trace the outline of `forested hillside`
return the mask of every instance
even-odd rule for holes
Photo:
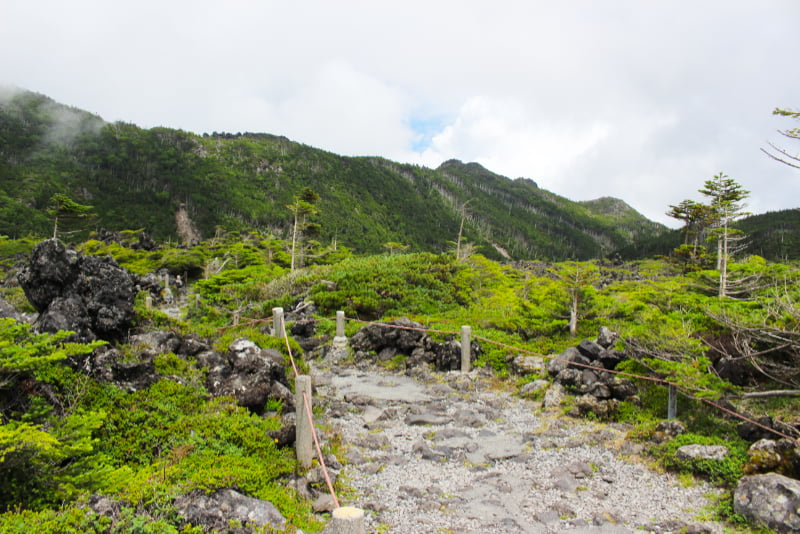
[[[735,223],[735,228],[742,231],[744,237],[741,243],[741,250],[736,252],[740,255],[757,255],[773,261],[786,261],[800,259],[800,209],[790,209],[749,216]],[[618,255],[624,259],[634,259],[648,257],[670,255],[685,239],[682,230],[672,230],[636,242],[617,251]]]
[[[142,129],[130,123],[107,123],[95,115],[56,103],[48,97],[30,92],[5,93],[0,99],[0,229],[11,237],[52,234],[52,218],[46,213],[51,196],[61,192],[80,204],[92,206],[96,216],[75,239],[86,237],[88,230],[106,229],[112,231],[142,229],[158,240],[187,240],[175,219],[180,214],[202,239],[212,237],[220,230],[258,233],[279,238],[287,237],[293,224],[289,206],[304,187],[318,194],[315,239],[325,247],[343,246],[360,253],[382,252],[387,243],[405,250],[439,252],[454,248],[461,228],[462,243],[494,259],[586,259],[600,257],[640,239],[661,234],[666,228],[645,218],[620,200],[607,198],[580,204],[541,189],[531,180],[502,177],[476,164],[449,161],[435,169],[397,163],[375,157],[343,157],[269,134],[217,133],[200,135],[167,128]]]

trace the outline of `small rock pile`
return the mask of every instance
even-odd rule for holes
[[[424,332],[423,325],[405,318],[401,318],[385,324],[371,324],[359,330],[350,340],[350,344],[354,351],[355,361],[387,362],[399,355],[406,356],[405,365],[407,369],[423,366],[432,366],[435,370],[442,371],[458,370],[461,366],[461,342],[452,338],[444,342],[436,341]],[[471,354],[476,358],[480,353],[482,347],[474,340],[471,345]]]
[[[608,372],[614,370],[626,357],[624,353],[611,348],[616,341],[617,335],[603,326],[596,341],[584,340],[577,346],[568,348],[547,363],[546,368],[554,383],[567,391],[575,394],[574,415],[584,415],[590,412],[601,417],[607,416],[616,411],[620,401],[630,400],[637,401],[637,388],[631,380],[620,378],[615,374]]]

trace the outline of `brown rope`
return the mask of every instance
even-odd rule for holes
[[[336,508],[339,508],[339,502],[323,456],[314,424],[313,416],[310,405],[310,400],[304,390],[302,393],[305,411],[311,431],[312,437],[314,441],[318,459],[327,485],[334,502]],[[295,377],[299,376],[296,364],[292,352],[285,326],[285,321],[281,320],[281,333],[285,341],[288,354]]]

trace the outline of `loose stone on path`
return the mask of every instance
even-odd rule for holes
[[[712,488],[701,483],[685,489],[672,476],[652,473],[640,465],[622,461],[612,444],[624,442],[625,429],[595,425],[575,419],[561,420],[557,414],[542,412],[541,404],[489,387],[492,382],[475,369],[468,376],[457,373],[419,374],[420,379],[388,373],[379,368],[370,371],[335,368],[325,374],[317,391],[335,407],[346,398],[369,397],[369,402],[350,405],[351,409],[337,409],[329,420],[347,450],[344,476],[357,495],[350,504],[366,510],[367,532],[380,531],[395,534],[417,534],[442,532],[512,534],[628,534],[642,530],[664,533],[696,524],[692,517],[700,513]]]

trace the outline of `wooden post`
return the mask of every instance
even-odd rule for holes
[[[469,373],[471,369],[471,326],[461,326],[461,373]]]
[[[673,419],[677,417],[677,390],[675,386],[669,384],[668,391],[668,412],[667,419]]]
[[[239,316],[239,312],[237,311],[235,311],[233,317],[233,325],[235,326],[239,324],[240,317]]]
[[[311,378],[307,375],[298,375],[295,379],[295,383],[296,391],[295,395],[296,415],[296,453],[297,459],[302,469],[310,469],[312,465],[313,454],[312,443],[313,438],[312,433],[312,424],[309,420],[305,404],[305,398],[309,402],[308,412],[311,412]]]
[[[152,297],[149,293],[145,298],[145,305],[148,310],[152,308]]]
[[[345,507],[340,507],[333,510],[331,522],[329,524],[331,534],[365,534],[364,515],[364,510],[357,508],[349,506]]]
[[[284,330],[284,312],[283,308],[279,307],[275,307],[272,311],[273,311],[273,336],[282,338]]]
[[[336,332],[335,337],[345,337],[345,316],[344,311],[336,311]]]

